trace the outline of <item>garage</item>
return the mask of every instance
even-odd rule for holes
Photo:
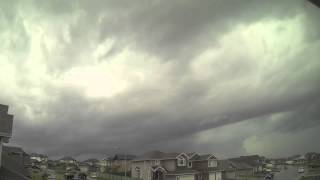
[[[194,179],[195,175],[180,175],[178,179],[181,180],[195,180],[195,177]]]
[[[210,173],[209,176],[209,180],[222,180],[222,176],[221,172],[212,172],[214,173]]]

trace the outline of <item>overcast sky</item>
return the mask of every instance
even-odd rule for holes
[[[0,103],[10,105],[10,113],[15,115],[13,134],[10,144],[21,146],[28,152],[46,153],[52,157],[67,155],[82,159],[91,156],[100,157],[117,152],[140,154],[148,150],[179,151],[213,153],[219,158],[250,154],[259,154],[271,157],[287,156],[310,151],[320,151],[320,144],[314,141],[320,134],[320,9],[304,0],[155,0],[110,0],[106,1],[94,0],[54,0],[50,1],[36,0],[0,0]]]

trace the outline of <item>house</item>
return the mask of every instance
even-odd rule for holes
[[[96,159],[89,159],[84,161],[80,163],[79,162],[79,167],[80,171],[85,173],[92,172],[96,172],[100,170],[100,161]]]
[[[209,176],[208,180],[217,180],[236,179],[240,179],[248,177],[252,177],[254,176],[254,172],[253,167],[243,162],[234,161],[228,160],[220,160],[219,159],[217,168],[212,170],[209,170]]]
[[[103,158],[100,162],[100,172],[109,172],[111,171],[112,163],[112,158],[110,157],[105,157],[107,158]]]
[[[144,180],[203,180],[207,179],[209,170],[217,169],[217,159],[214,155],[210,154],[204,155],[199,155],[195,153],[166,153],[158,151],[152,151],[146,153],[132,161],[132,166],[131,171],[132,177],[140,178]]]
[[[78,166],[80,170],[80,172],[87,174],[89,172],[90,166],[89,164],[84,162],[80,162]]]
[[[308,162],[316,161],[320,161],[320,153],[310,152],[308,153],[306,153],[305,156]]]
[[[94,158],[83,161],[85,163],[89,164],[91,166],[99,166],[100,165],[100,161],[97,159],[92,159]]]
[[[30,155],[30,159],[33,160],[35,160],[42,163],[47,163],[48,159],[48,156],[47,155],[35,153],[31,153]]]
[[[305,155],[302,155],[294,159],[293,160],[294,164],[305,164],[307,161],[307,157],[306,159]]]
[[[78,162],[76,160],[71,157],[64,157],[60,159],[59,158],[59,163],[64,164],[75,164]]]
[[[112,166],[112,157],[105,157],[107,158],[103,158],[100,162],[100,164],[101,166],[110,167]]]
[[[123,154],[115,154],[114,156],[110,158],[111,166],[111,172],[116,173],[124,173],[131,172],[131,161],[136,157],[135,155]]]
[[[235,163],[244,163],[252,167],[253,167],[254,174],[255,173],[259,173],[263,171],[264,162],[265,158],[263,157],[258,156],[260,155],[253,155],[249,156],[242,156],[234,158],[228,159],[231,161]]]

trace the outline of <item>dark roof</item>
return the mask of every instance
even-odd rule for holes
[[[235,158],[228,159],[231,160],[229,161],[240,163],[245,163],[251,166],[257,167],[256,166],[262,165],[262,160],[261,162],[262,158],[260,156],[256,155],[252,155],[250,156],[242,156]]]
[[[200,155],[197,154],[195,155],[189,160],[194,161],[201,161],[208,160],[211,156],[214,160],[215,159],[217,158],[215,156],[211,154],[208,154]]]
[[[125,154],[115,154],[113,158],[111,159],[114,160],[131,160],[137,157],[135,155]]]
[[[241,162],[236,162],[229,160],[218,160],[218,165],[217,170],[226,171],[235,170],[250,169],[253,167],[245,163]]]
[[[92,159],[88,159],[82,162],[87,162],[96,163],[100,161],[98,159],[90,158]]]
[[[68,157],[64,157],[59,160],[70,160],[77,161],[71,157],[67,156]]]
[[[178,153],[166,153],[159,151],[149,151],[134,159],[135,161],[144,160],[156,160],[160,159],[158,160],[165,159],[174,159],[180,154]]]

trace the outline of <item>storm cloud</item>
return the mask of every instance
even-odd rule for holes
[[[100,157],[116,152],[134,153],[139,154],[148,150],[211,152],[221,157],[258,153],[269,156],[282,156],[311,151],[320,151],[320,146],[312,143],[312,137],[319,135],[320,123],[320,60],[320,24],[318,20],[320,9],[303,0],[264,1],[242,0],[164,1],[160,0],[122,1],[59,1],[10,1],[0,0],[0,87],[0,103],[10,105],[10,112],[15,115],[12,144],[21,146],[29,152],[47,153],[53,157],[69,155],[81,158],[92,156]]]

